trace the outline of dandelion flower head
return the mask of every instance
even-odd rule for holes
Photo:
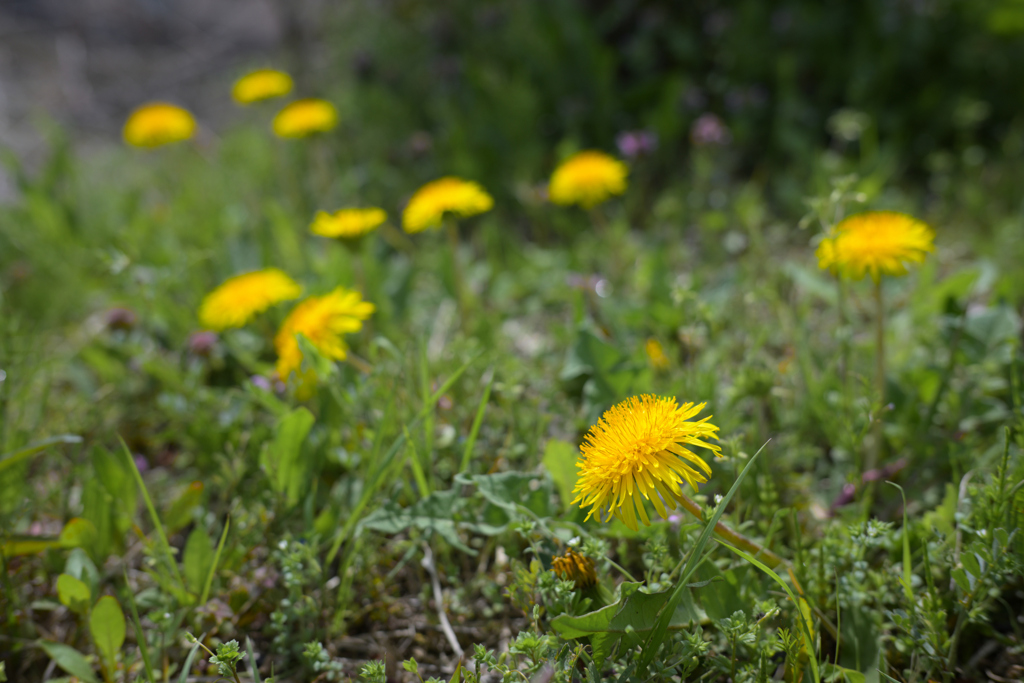
[[[439,227],[446,213],[452,213],[462,217],[468,217],[489,211],[493,206],[493,198],[477,183],[454,177],[445,177],[426,184],[419,189],[410,200],[403,213],[403,229],[408,233],[417,233],[431,227]]]
[[[711,473],[710,466],[688,447],[699,446],[721,457],[720,448],[705,440],[717,438],[718,427],[708,422],[710,417],[691,421],[707,404],[686,403],[678,406],[676,399],[643,395],[630,398],[610,408],[590,430],[581,446],[581,458],[577,461],[578,477],[574,492],[578,495],[572,503],[591,507],[587,520],[596,513],[607,521],[614,515],[634,531],[638,529],[637,518],[646,525],[650,524],[643,500],[648,499],[664,519],[677,504],[683,483],[689,484],[696,492],[698,483],[706,482]]]
[[[906,214],[888,211],[877,211],[852,215],[838,224],[831,235],[822,240],[816,253],[820,267],[842,276],[854,279],[862,279],[868,273],[877,283],[882,275],[899,276],[906,274],[908,265],[922,262],[927,254],[934,251],[934,232],[927,224]]]
[[[302,138],[317,133],[327,132],[335,128],[338,122],[338,112],[332,103],[320,99],[301,99],[286,105],[275,117],[273,121],[273,132],[281,138]]]
[[[129,144],[136,147],[151,148],[186,140],[192,137],[196,128],[196,121],[188,110],[169,103],[156,102],[143,105],[135,109],[129,116],[123,128],[123,138]]]
[[[298,304],[286,318],[275,338],[275,347],[278,355],[277,374],[284,381],[293,373],[301,375],[302,354],[297,335],[302,334],[322,355],[334,360],[345,360],[348,350],[342,335],[359,331],[375,309],[373,304],[362,300],[360,293],[339,287],[329,294],[309,297]]]
[[[232,97],[238,103],[244,105],[279,97],[283,96],[291,92],[293,85],[292,79],[287,73],[272,69],[260,69],[244,75],[235,82],[232,89]]]
[[[577,588],[585,588],[595,585],[597,581],[594,562],[591,558],[587,557],[570,547],[566,549],[564,555],[553,558],[551,565],[553,571],[560,579],[573,581]]]
[[[200,322],[204,327],[215,330],[221,330],[243,326],[254,316],[280,302],[296,298],[301,294],[301,287],[281,270],[271,268],[239,275],[229,279],[211,292],[203,299],[199,311]]]
[[[309,230],[314,234],[326,237],[348,239],[356,239],[379,227],[386,219],[387,215],[384,210],[376,207],[368,208],[352,208],[342,209],[332,214],[322,211],[317,213]]]
[[[552,202],[566,206],[575,204],[587,209],[591,208],[605,201],[614,195],[622,195],[626,189],[627,168],[625,164],[603,152],[591,150],[577,153],[560,164],[551,177],[549,185],[549,196]]]

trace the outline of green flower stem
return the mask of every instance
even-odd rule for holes
[[[445,226],[449,244],[449,249],[451,253],[453,286],[459,310],[460,316],[464,325],[468,320],[467,311],[467,304],[460,265],[458,257],[458,243],[459,245],[457,222],[453,219],[449,217],[445,219]]]
[[[796,586],[801,593],[803,592],[790,567],[782,558],[748,538],[731,529],[720,521],[715,526],[714,533],[726,541],[760,559],[768,566],[773,569],[781,565],[785,566]],[[701,506],[684,494],[678,493],[678,499],[682,507],[699,521],[704,522]]]
[[[720,521],[715,524],[714,532],[717,536],[729,544],[745,551],[752,555],[773,570],[780,566],[784,567],[798,594],[804,598],[805,593],[795,574],[791,564],[760,544],[733,530]],[[677,500],[681,503],[681,507],[701,522],[705,522],[700,505],[680,491]],[[808,600],[808,604],[819,619],[822,625],[838,643],[839,637],[838,630],[826,617],[819,607]]]
[[[881,280],[880,276],[875,280],[874,295],[876,307],[876,331],[875,397],[878,402],[878,411],[873,416],[872,424],[873,442],[863,471],[869,471],[876,467],[881,458],[882,446],[882,422],[881,417],[885,404],[885,336],[884,323],[885,319]]]

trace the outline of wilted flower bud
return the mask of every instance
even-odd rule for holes
[[[109,310],[105,315],[106,326],[112,330],[128,330],[134,328],[137,322],[137,315],[130,309],[120,307],[116,307]]]
[[[187,344],[189,352],[193,355],[201,357],[209,357],[211,354],[219,339],[218,335],[211,331],[202,330],[193,333],[189,336]]]

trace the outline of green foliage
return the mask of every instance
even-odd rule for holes
[[[126,635],[126,622],[122,611],[116,599],[111,596],[104,596],[99,599],[92,609],[89,615],[89,630],[97,649],[102,657],[106,671],[111,672],[115,671],[117,666],[117,657],[124,643]]]
[[[1021,355],[1021,92],[1011,66],[1021,49],[1010,2],[812,3],[439,2],[412,1],[325,9],[322,31],[333,40],[315,70],[296,74],[301,96],[321,85],[343,112],[339,131],[303,141],[275,140],[266,133],[268,110],[255,108],[195,143],[162,150],[79,150],[59,136],[36,165],[10,165],[17,196],[0,209],[0,626],[7,678],[40,680],[51,665],[80,680],[186,681],[209,674],[203,653],[226,679],[427,682],[767,681],[1014,680],[1024,668],[1019,615],[1024,572],[1024,366]],[[706,403],[724,454],[690,502],[636,532],[573,507],[580,442],[605,409],[636,392]],[[234,274],[271,265],[288,271],[310,295],[353,286],[377,309],[362,331],[345,336],[348,358],[335,363],[303,336],[304,367],[317,377],[302,388],[276,378],[274,337],[292,302],[269,308],[240,329],[199,334],[196,310],[207,291]],[[937,250],[913,274],[884,281],[888,357],[884,403],[873,392],[872,293],[869,283],[838,282],[814,262],[816,241],[843,216],[868,208],[905,209],[937,227]],[[545,203],[543,185],[557,160],[579,148],[612,148],[615,132],[640,126],[659,134],[658,149],[629,159],[629,193],[588,213]],[[422,181],[454,172],[481,181],[497,198],[494,211],[459,224],[454,248],[433,232],[408,237],[398,230],[401,205]],[[373,203],[392,217],[356,251],[306,233],[315,210]],[[596,583],[580,586],[554,569],[568,547],[592,561]],[[717,113],[730,139],[709,144],[690,131],[704,113]],[[460,265],[465,297],[454,293],[453,258]]]

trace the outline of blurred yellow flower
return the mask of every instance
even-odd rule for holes
[[[627,166],[604,152],[590,150],[577,153],[560,164],[551,177],[548,190],[551,201],[560,205],[571,205],[576,204],[586,209],[591,208],[605,201],[614,195],[622,195],[626,189]]]
[[[368,208],[354,208],[342,209],[332,214],[322,211],[317,213],[309,230],[314,234],[326,237],[346,239],[356,239],[379,227],[386,219],[387,215],[384,210],[376,207]]]
[[[592,559],[583,555],[571,547],[566,549],[564,555],[552,558],[551,569],[561,579],[573,581],[577,588],[586,588],[597,584],[597,578],[594,563]]]
[[[286,72],[270,69],[261,69],[250,72],[236,81],[232,89],[232,97],[238,103],[243,105],[283,96],[289,93],[293,87],[293,80]]]
[[[297,298],[301,292],[300,286],[288,276],[278,269],[271,268],[244,274],[230,278],[207,295],[202,302],[199,311],[200,322],[204,327],[215,330],[221,330],[243,326],[255,315],[282,301]]]
[[[656,339],[652,337],[647,339],[644,346],[646,354],[653,369],[660,372],[666,370],[669,366],[669,360],[664,351],[662,344]]]
[[[888,211],[878,211],[857,214],[847,218],[836,225],[831,235],[822,240],[816,252],[820,268],[829,270],[841,276],[860,280],[868,273],[877,283],[882,275],[899,276],[906,274],[908,265],[922,262],[927,254],[934,251],[934,232],[927,224],[906,214]]]
[[[195,132],[196,122],[191,113],[185,109],[168,103],[156,102],[143,105],[135,109],[129,116],[123,128],[123,138],[129,144],[136,147],[151,148],[190,139]]]
[[[332,130],[338,124],[338,116],[336,108],[329,102],[319,99],[301,99],[286,105],[275,117],[273,121],[273,130],[276,135],[285,138],[299,138]]]
[[[339,287],[327,295],[309,297],[298,304],[286,318],[275,338],[275,347],[278,355],[277,374],[283,381],[295,372],[301,380],[305,381],[300,370],[302,362],[302,352],[296,335],[301,334],[326,357],[335,360],[345,360],[348,348],[343,339],[344,334],[358,332],[375,309],[373,304],[362,300],[360,293]]]
[[[468,217],[489,211],[493,206],[493,199],[479,184],[455,177],[445,177],[426,184],[419,189],[410,200],[403,213],[403,228],[408,233],[418,233],[428,228],[440,226],[444,215],[449,212],[464,217]]]
[[[630,398],[610,408],[590,430],[581,446],[582,457],[577,462],[578,476],[573,504],[592,507],[586,520],[596,513],[607,521],[614,515],[635,532],[638,518],[646,525],[650,524],[642,499],[649,499],[662,518],[667,518],[667,511],[675,508],[685,481],[696,491],[698,483],[706,482],[712,471],[705,461],[686,446],[701,446],[720,456],[720,448],[704,440],[717,438],[718,427],[708,423],[710,417],[695,421],[689,421],[704,409],[706,403],[677,405],[676,399],[644,395]]]

